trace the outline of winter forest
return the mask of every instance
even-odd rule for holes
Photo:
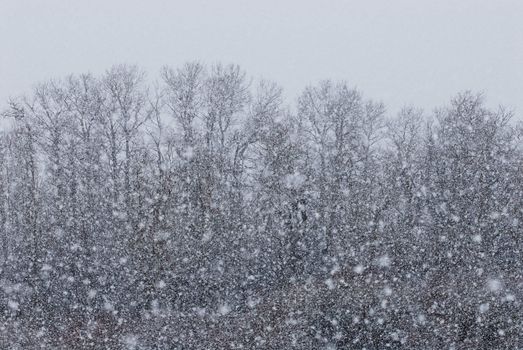
[[[325,81],[305,88],[298,98],[287,102],[278,84],[251,79],[236,65],[188,63],[178,68],[164,68],[154,83],[137,67],[119,64],[100,76],[88,74],[71,76],[37,85],[31,93],[3,104],[2,115],[7,124],[0,135],[0,349],[510,349],[523,348],[523,152],[521,140],[523,130],[508,109],[487,107],[481,94],[462,92],[431,112],[408,106],[392,116],[383,105],[343,82]]]

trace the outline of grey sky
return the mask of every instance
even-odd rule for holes
[[[383,101],[392,113],[405,104],[413,104],[429,110],[448,101],[456,92],[466,89],[486,92],[489,104],[503,104],[523,112],[523,0],[395,0],[369,1],[327,0],[319,1],[297,0],[265,0],[261,1],[233,0],[208,1],[124,0],[0,0],[0,99],[2,106],[8,97],[28,92],[34,83],[51,78],[59,78],[71,73],[93,72],[101,73],[115,63],[137,64],[146,70],[151,78],[155,78],[161,66],[168,64],[175,67],[188,60],[199,60],[205,63],[224,62],[238,63],[253,77],[273,80],[283,85],[291,103],[304,86],[325,78],[342,79],[359,88],[368,97]]]

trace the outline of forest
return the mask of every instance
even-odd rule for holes
[[[250,78],[238,65],[189,63],[176,68],[164,67],[154,82],[137,66],[117,65],[100,75],[80,74],[38,84],[29,94],[5,102],[0,110],[6,126],[0,133],[0,348],[5,349],[510,349],[523,348],[523,128],[512,110],[488,107],[482,94],[466,91],[456,94],[444,105],[427,112],[410,105],[392,116],[382,102],[368,98],[346,82],[325,80],[304,88],[296,100],[287,101],[279,84]]]

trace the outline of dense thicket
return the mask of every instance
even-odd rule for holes
[[[3,115],[11,120],[11,127],[0,135],[0,287],[0,347],[5,348],[265,349],[446,348],[523,348],[522,210],[523,192],[521,133],[506,111],[486,109],[480,96],[465,92],[429,116],[414,108],[404,108],[396,117],[386,116],[384,106],[343,83],[325,81],[305,89],[292,109],[284,105],[281,88],[271,82],[250,82],[236,65],[206,67],[191,62],[178,69],[164,68],[159,84],[148,85],[142,72],[135,67],[116,66],[100,77],[82,75],[38,85],[30,96],[10,102]]]

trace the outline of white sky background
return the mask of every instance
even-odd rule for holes
[[[362,91],[364,96],[383,101],[391,114],[408,103],[429,110],[448,102],[455,93],[468,89],[486,94],[489,105],[502,104],[514,109],[521,115],[523,111],[523,0],[317,0],[217,0],[213,1],[193,0],[0,0],[0,110],[9,97],[27,93],[35,83],[51,78],[61,78],[71,73],[102,73],[114,63],[138,64],[154,79],[163,65],[178,66],[189,60],[198,60],[204,63],[237,63],[252,77],[274,80],[284,87],[291,104],[305,86],[326,78],[345,80]]]

